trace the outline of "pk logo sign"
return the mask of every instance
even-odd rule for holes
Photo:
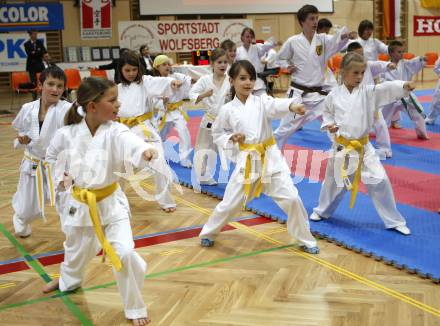
[[[8,34],[0,34],[0,71],[3,72],[21,71],[25,71],[25,67],[26,61],[27,56],[24,48],[24,44],[29,38],[28,33],[10,33]],[[46,34],[40,34],[39,39],[46,43]]]

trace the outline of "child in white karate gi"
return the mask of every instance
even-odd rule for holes
[[[410,93],[407,96],[387,105],[382,108],[383,115],[388,125],[390,125],[397,113],[401,111],[405,111],[413,122],[415,127],[417,138],[425,140],[429,138],[426,130],[425,119],[423,108],[414,94]],[[397,65],[397,69],[384,73],[382,76],[384,81],[400,80],[407,81],[411,81],[414,75],[418,73],[425,66],[425,58],[419,56],[409,60],[403,59],[404,47],[400,41],[391,41],[389,47],[390,61]]]
[[[268,51],[276,46],[276,41],[272,38],[270,38],[263,43],[265,44],[252,44],[255,40],[255,33],[253,29],[246,26],[242,31],[241,36],[242,45],[237,48],[236,60],[247,60],[251,62],[254,66],[257,73],[257,76],[264,71],[264,64],[261,59],[266,55]],[[263,80],[259,77],[258,77],[255,84],[254,95],[266,94],[266,86]]]
[[[169,77],[155,77],[143,75],[139,56],[134,51],[128,51],[121,56],[118,68],[121,82],[118,86],[118,99],[121,104],[118,114],[120,122],[124,124],[128,127],[136,134],[147,142],[154,146],[158,153],[158,158],[155,160],[154,175],[156,190],[156,198],[164,212],[173,212],[176,208],[175,202],[171,195],[170,188],[173,180],[170,168],[164,157],[162,140],[153,125],[154,111],[151,105],[152,99],[156,97],[170,96],[172,93],[172,87],[178,88],[182,82]]]
[[[381,110],[378,110],[373,128],[376,135],[377,152],[381,160],[392,157],[391,142],[388,127]],[[374,85],[376,84],[375,80],[383,73],[396,69],[396,63],[376,60],[366,60],[366,68],[362,82],[363,85]],[[364,56],[364,52],[360,43],[356,42],[351,42],[347,48],[347,53],[354,52]]]
[[[172,127],[176,128],[179,138],[179,149],[180,165],[187,168],[191,168],[192,164],[189,158],[191,151],[191,139],[187,124],[189,118],[186,112],[183,108],[183,100],[188,97],[188,93],[191,87],[191,77],[180,73],[171,73],[171,59],[164,55],[158,55],[155,59],[153,65],[155,76],[170,77],[178,80],[182,83],[181,87],[168,97],[164,97],[163,101],[159,101],[159,115],[158,119],[159,123],[158,127],[162,141],[165,141]]]
[[[430,109],[430,112],[428,116],[425,120],[427,125],[428,124],[434,124],[436,119],[440,114],[440,79],[434,92]],[[434,71],[440,78],[440,58],[435,63]]]
[[[60,68],[53,66],[43,71],[39,78],[42,89],[41,98],[33,102],[25,103],[12,123],[12,127],[17,130],[18,136],[14,142],[15,148],[24,148],[24,156],[20,168],[20,175],[17,190],[12,200],[12,206],[14,210],[13,223],[16,234],[21,237],[31,236],[31,223],[40,216],[44,218],[44,206],[49,198],[53,207],[55,203],[55,195],[50,168],[45,160],[46,150],[56,131],[64,125],[64,116],[72,104],[60,99],[65,90],[66,76]]]
[[[278,60],[285,60],[290,64],[287,68],[292,74],[291,87],[287,90],[288,97],[292,97],[302,102],[307,109],[305,115],[299,117],[294,114],[289,114],[282,118],[279,126],[274,133],[278,147],[282,150],[289,137],[298,130],[305,124],[316,119],[321,119],[325,97],[334,85],[330,83],[326,80],[327,70],[327,63],[330,58],[339,51],[347,44],[349,37],[353,37],[354,33],[348,33],[348,30],[344,27],[338,30],[335,35],[317,34],[316,32],[319,15],[318,9],[312,5],[305,5],[297,12],[297,17],[302,29],[302,33],[290,37],[283,45],[278,54]]]
[[[379,215],[388,229],[394,229],[405,235],[409,235],[410,231],[405,220],[397,210],[391,184],[381,163],[373,147],[369,141],[368,134],[374,123],[378,108],[408,94],[414,87],[413,83],[401,81],[385,82],[378,85],[366,85],[362,83],[366,66],[363,56],[353,52],[344,56],[341,66],[342,84],[332,90],[326,99],[321,130],[328,131],[334,135],[333,151],[327,163],[326,174],[321,190],[318,207],[315,207],[310,219],[314,221],[319,221],[323,218],[329,218],[335,211],[347,190],[351,190],[350,208],[354,206],[356,196],[361,179],[366,186]]]
[[[220,45],[221,48],[226,51],[226,55],[228,63],[228,69],[226,70],[229,70],[230,66],[234,63],[236,59],[237,49],[236,45],[232,40],[228,39],[227,39],[223,41],[222,41]]]
[[[147,264],[134,249],[133,237],[129,219],[130,215],[128,200],[118,184],[118,174],[127,171],[127,164],[141,168],[146,167],[147,162],[155,158],[157,153],[153,146],[134,134],[125,126],[115,121],[118,117],[119,104],[118,99],[118,88],[113,82],[105,79],[91,77],[83,80],[78,90],[78,98],[66,115],[66,126],[57,131],[47,151],[47,159],[55,168],[55,177],[60,190],[71,193],[62,213],[63,226],[66,237],[64,244],[64,259],[60,269],[60,278],[49,283],[42,290],[46,293],[59,289],[63,291],[70,291],[80,287],[83,280],[86,265],[102,249],[112,264],[117,283],[124,305],[125,316],[135,325],[146,325],[149,321],[141,290],[144,282]]]
[[[214,178],[217,147],[213,141],[212,132],[212,126],[218,114],[220,109],[225,103],[230,91],[230,87],[229,80],[226,74],[228,63],[225,50],[218,48],[212,51],[210,59],[213,70],[212,74],[203,76],[194,84],[189,93],[190,99],[196,104],[202,102],[206,111],[201,121],[196,141],[194,159],[193,159],[197,180],[200,184],[211,185],[218,184]]]
[[[288,216],[287,227],[289,234],[301,243],[301,248],[306,252],[315,254],[319,252],[316,241],[310,232],[307,214],[297,190],[293,184],[290,174],[290,170],[281,152],[276,145],[271,126],[272,120],[279,118],[290,112],[295,112],[300,115],[304,113],[303,105],[294,104],[294,99],[276,99],[266,95],[258,96],[252,95],[256,78],[256,72],[254,66],[247,60],[234,62],[229,72],[230,80],[233,92],[233,100],[222,107],[213,127],[213,138],[218,147],[230,154],[229,156],[237,163],[226,188],[223,199],[217,206],[200,233],[201,245],[207,247],[212,246],[216,237],[224,225],[242,208],[243,204],[255,197],[259,196],[261,192],[272,197],[275,201]]]

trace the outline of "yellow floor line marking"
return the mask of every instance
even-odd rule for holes
[[[409,304],[433,315],[440,317],[440,310],[405,295],[399,292],[375,282],[324,260],[315,256],[294,248],[287,248],[290,254],[298,255],[308,260],[316,263],[333,271],[343,275],[369,287],[377,290],[394,298]],[[272,244],[278,245],[287,245],[261,232],[257,231],[238,222],[231,222],[230,225],[247,233],[251,234]],[[192,208],[208,216],[211,214],[212,210],[201,207],[194,203],[180,197],[174,196],[175,200],[180,203]],[[148,188],[150,187],[147,183]]]

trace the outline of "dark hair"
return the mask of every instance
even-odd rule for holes
[[[358,28],[358,36],[362,38],[363,33],[367,30],[374,30],[374,26],[372,22],[368,20],[364,20],[360,22]]]
[[[142,44],[139,50],[139,51],[142,55],[142,51],[146,48],[150,49],[148,48],[150,47],[146,44],[143,45]]]
[[[333,27],[333,26],[330,20],[326,18],[320,18],[317,25],[317,30],[319,31],[324,28],[329,28],[329,29]]]
[[[120,56],[124,54],[126,52],[130,51],[130,49],[126,48],[120,48],[119,50],[119,54]]]
[[[223,41],[222,41],[220,45],[221,48],[225,50],[229,50],[236,46],[236,45],[232,40],[228,39],[227,39]]]
[[[116,85],[114,82],[107,79],[96,77],[88,77],[83,79],[81,83],[77,92],[77,99],[66,114],[65,119],[65,125],[77,124],[81,122],[83,117],[77,113],[77,107],[82,106],[84,111],[86,110],[86,106],[91,102],[98,102],[106,92],[110,88]]]
[[[390,43],[388,45],[388,53],[391,54],[395,49],[399,47],[403,47],[404,45],[403,43],[397,40],[392,40],[394,41],[390,41]]]
[[[140,61],[141,59],[139,55],[133,51],[129,50],[125,52],[124,52],[119,59],[118,66],[117,68],[119,73],[120,79],[122,84],[127,85],[129,85],[131,82],[127,80],[124,76],[122,72],[123,67],[127,64],[138,68],[138,73],[134,81],[133,82],[139,83],[142,81],[142,77],[144,72],[144,68],[141,64]]]
[[[317,7],[307,4],[300,8],[297,13],[297,18],[300,24],[301,25],[307,18],[309,14],[319,14]]]
[[[42,85],[49,76],[55,79],[58,79],[63,81],[65,86],[67,82],[67,78],[63,70],[57,66],[49,66],[49,67],[42,71],[39,77],[39,81]]]
[[[34,29],[30,30],[29,30],[26,32],[30,35],[35,32],[38,33],[38,31]]]
[[[210,58],[211,63],[215,62],[215,61],[221,57],[226,55],[226,51],[224,49],[220,48],[214,48],[216,49],[212,50]]]
[[[242,38],[246,32],[248,32],[253,36],[251,37],[255,38],[255,33],[253,29],[249,27],[245,27],[242,31],[241,36]]]
[[[255,68],[251,62],[247,60],[239,60],[235,62],[234,62],[229,70],[228,76],[232,79],[234,79],[238,77],[241,69],[243,69],[250,75],[251,79],[255,81],[257,77],[257,76]],[[232,100],[235,96],[236,92],[233,86],[231,86],[231,98]]]
[[[358,42],[352,42],[348,44],[347,48],[347,52],[351,52],[357,50],[357,49],[361,49],[363,48],[361,44]]]

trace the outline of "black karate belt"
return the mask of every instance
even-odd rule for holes
[[[302,96],[303,96],[308,93],[318,93],[322,95],[326,96],[330,93],[328,92],[323,90],[323,88],[319,86],[320,87],[309,87],[298,84],[292,81],[290,85],[295,88],[302,90],[303,92]]]

